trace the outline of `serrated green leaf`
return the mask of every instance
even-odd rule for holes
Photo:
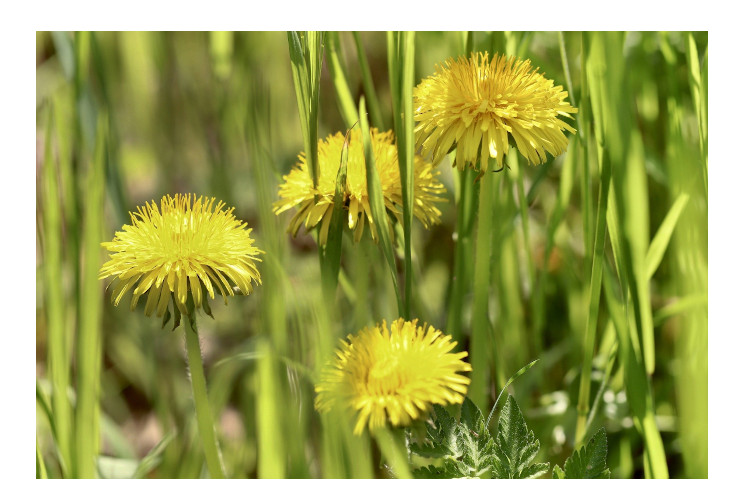
[[[513,397],[509,396],[501,412],[497,440],[498,449],[497,458],[493,464],[493,477],[510,479],[535,477],[547,471],[549,467],[549,463],[539,464],[531,464],[540,449],[540,442],[535,437],[533,431],[529,430],[521,412]]]
[[[431,420],[426,423],[426,427],[428,442],[426,445],[418,445],[414,444],[410,446],[412,452],[428,458],[439,458],[456,457],[460,456],[460,450],[458,444],[457,428],[458,424],[442,406],[435,406],[433,410],[434,414]]]
[[[461,408],[461,423],[469,429],[480,435],[487,432],[483,417],[481,411],[469,398],[465,398]]]
[[[604,428],[601,428],[588,442],[585,446],[573,453],[566,461],[564,465],[564,477],[570,479],[609,479],[611,474],[606,465],[607,449],[607,440]]]
[[[565,474],[563,470],[557,465],[555,465],[553,469],[553,479],[565,479]]]
[[[485,429],[480,433],[468,428],[462,421],[458,428],[458,445],[461,452],[460,459],[456,464],[462,472],[462,477],[480,477],[490,472],[493,466],[497,449],[496,445],[489,433]],[[481,413],[478,419],[479,425],[482,425]],[[449,464],[452,460],[447,461]]]

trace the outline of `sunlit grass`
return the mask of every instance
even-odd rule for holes
[[[313,409],[314,385],[340,339],[378,321],[418,317],[455,338],[476,369],[470,395],[485,415],[512,372],[538,358],[539,362],[509,388],[541,443],[540,460],[559,463],[601,426],[606,429],[612,477],[706,477],[708,471],[707,408],[707,33],[556,33],[538,32],[400,33],[37,33],[37,135],[40,146],[37,188],[38,307],[37,312],[37,477],[208,477],[195,419],[182,333],[111,305],[97,274],[104,258],[100,245],[129,221],[128,211],[165,194],[198,192],[226,201],[252,227],[259,246],[266,251],[260,270],[264,280],[252,299],[225,308],[221,300],[210,303],[217,321],[200,323],[199,334],[219,445],[228,477],[388,477],[380,462],[393,435],[355,436],[348,416],[335,410],[322,416]],[[427,229],[413,222],[407,201],[403,225],[381,210],[372,156],[368,156],[368,185],[378,243],[366,232],[356,244],[346,226],[333,225],[341,244],[319,245],[317,228],[293,238],[285,230],[292,215],[272,213],[279,186],[303,150],[314,167],[318,139],[356,127],[394,130],[402,179],[413,179],[411,89],[447,58],[484,50],[526,58],[567,91],[576,113],[566,153],[534,167],[511,146],[504,169],[475,182],[476,172],[451,168],[454,151],[437,167],[446,190],[440,223]],[[413,201],[413,186],[403,182],[402,198]]]

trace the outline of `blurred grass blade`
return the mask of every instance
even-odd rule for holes
[[[694,108],[698,124],[700,150],[705,164],[707,157],[707,89],[704,88],[704,76],[707,72],[701,71],[695,39],[692,33],[686,33],[687,55],[687,59],[689,74],[689,80],[691,93],[693,100]]]
[[[36,479],[47,479],[48,477],[46,468],[43,457],[40,450],[38,442],[38,437],[36,443]]]
[[[345,127],[352,127],[356,123],[358,114],[354,100],[347,79],[340,55],[341,50],[339,33],[335,31],[326,32],[326,37],[325,50],[328,62],[328,70],[336,92],[336,101],[342,116],[345,122]]]
[[[707,305],[708,297],[706,293],[700,293],[682,297],[656,311],[654,315],[654,324],[659,325],[663,324],[669,318],[683,313],[699,306],[704,307]]]
[[[133,479],[144,478],[152,471],[162,462],[164,450],[175,438],[177,434],[174,429],[173,429],[164,436],[148,453],[144,458],[140,460],[136,469],[132,476]]]
[[[369,113],[373,127],[381,131],[386,131],[385,124],[380,108],[379,100],[375,88],[372,76],[367,60],[366,55],[359,32],[352,32],[356,47],[361,76],[368,107]]]
[[[660,226],[649,247],[646,256],[646,278],[651,279],[658,268],[662,260],[676,225],[688,201],[689,197],[687,193],[682,193],[675,201],[667,215]]]
[[[389,229],[380,179],[375,162],[375,158],[371,142],[371,138],[364,98],[361,98],[359,104],[359,123],[362,133],[362,138],[365,161],[368,196],[372,213],[372,221],[375,225],[379,244],[388,265],[398,306],[400,316],[404,318],[404,304],[399,292],[399,288],[392,242]]]
[[[214,74],[221,80],[226,80],[230,75],[232,68],[232,58],[234,46],[234,33],[231,31],[209,31],[209,47],[213,65]]]
[[[65,300],[63,292],[62,267],[62,245],[61,234],[63,227],[57,170],[54,165],[52,146],[52,138],[54,123],[53,108],[49,105],[46,120],[44,157],[42,176],[42,187],[44,239],[43,255],[44,285],[48,346],[48,367],[52,388],[52,412],[55,419],[50,421],[54,429],[63,477],[71,477],[73,462],[71,438],[73,432],[72,419],[73,412],[67,393],[70,384],[71,356],[69,349],[69,340],[65,334]]]
[[[78,395],[76,413],[76,473],[79,478],[94,478],[96,471],[96,458],[99,453],[99,398],[101,378],[102,336],[101,326],[102,306],[102,290],[98,277],[103,226],[104,188],[105,182],[104,175],[107,159],[108,120],[104,114],[98,121],[96,145],[94,157],[89,166],[88,173],[83,226],[83,257],[81,287],[78,305],[79,331],[77,342],[78,380]]]

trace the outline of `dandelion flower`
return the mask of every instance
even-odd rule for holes
[[[135,308],[141,296],[149,291],[144,314],[150,316],[155,309],[158,317],[164,316],[171,297],[181,314],[188,314],[188,294],[192,294],[192,303],[199,309],[205,299],[204,291],[213,299],[215,287],[225,297],[236,293],[249,294],[252,290],[252,282],[261,283],[260,276],[255,264],[261,251],[253,246],[254,240],[249,237],[251,229],[233,215],[234,207],[225,211],[223,201],[214,206],[214,199],[178,194],[173,197],[165,195],[161,200],[161,208],[153,201],[131,214],[131,224],[123,227],[111,242],[101,243],[112,254],[100,271],[100,279],[114,276],[117,283],[113,288],[112,301],[116,306],[130,288],[135,287],[131,302],[131,310]]]
[[[477,157],[481,157],[481,173],[486,171],[489,157],[495,158],[499,165],[513,143],[528,161],[536,165],[546,160],[546,151],[557,157],[567,149],[567,139],[563,130],[575,133],[575,129],[560,118],[578,112],[566,100],[568,93],[532,68],[530,60],[521,61],[512,57],[494,55],[490,61],[487,52],[471,54],[470,60],[462,56],[456,62],[452,58],[440,66],[435,74],[423,80],[414,90],[415,123],[416,143],[423,146],[423,152],[432,152],[432,162],[437,165],[450,150],[456,149],[455,165],[462,170],[467,163],[476,169]]]
[[[316,189],[313,184],[304,153],[299,155],[299,161],[288,175],[284,176],[284,181],[279,190],[280,200],[273,204],[276,215],[298,206],[287,230],[295,236],[303,223],[308,230],[320,224],[320,241],[325,243],[334,208],[335,186],[345,139],[344,135],[339,132],[318,142],[319,175]],[[344,204],[348,212],[348,227],[354,231],[354,240],[359,241],[367,223],[373,239],[377,239],[373,222],[367,187],[365,161],[360,128],[352,130],[348,152],[346,185],[344,195]],[[402,194],[397,150],[392,131],[381,133],[373,128],[371,132],[372,147],[381,184],[386,211],[402,222]],[[422,222],[425,227],[438,222],[441,214],[435,203],[444,200],[437,195],[446,191],[432,165],[416,155],[414,166],[414,216]]]
[[[457,343],[431,326],[417,326],[417,319],[410,322],[400,319],[393,322],[389,331],[385,321],[379,326],[363,328],[356,336],[348,335],[348,341],[341,340],[334,362],[323,369],[320,383],[314,388],[317,393],[315,408],[322,412],[328,411],[334,406],[348,407],[358,413],[354,434],[360,434],[367,425],[371,431],[385,426],[387,422],[394,426],[406,425],[424,414],[432,404],[457,404],[463,402],[470,379],[458,373],[471,371],[471,365],[461,360],[467,356],[467,352],[450,353]]]

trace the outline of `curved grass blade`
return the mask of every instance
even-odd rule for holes
[[[501,391],[498,396],[487,418],[485,426],[489,427],[490,422],[493,415],[497,407],[504,392],[514,381],[537,363],[540,359],[536,359],[526,365],[520,369],[512,376],[510,378]]]

